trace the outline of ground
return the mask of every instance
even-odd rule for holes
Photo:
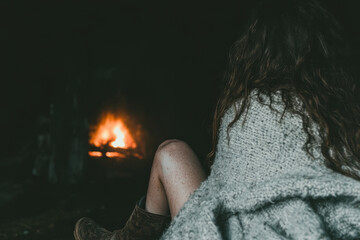
[[[120,228],[125,223],[132,211],[136,201],[145,193],[147,187],[148,171],[146,170],[133,175],[114,177],[110,179],[89,178],[85,179],[82,183],[70,185],[57,185],[46,183],[46,181],[38,179],[26,174],[21,177],[12,177],[10,169],[2,168],[0,182],[0,240],[11,239],[28,240],[26,239],[47,240],[68,240],[73,239],[73,230],[75,222],[80,218],[85,216],[93,218],[100,224],[110,230]]]

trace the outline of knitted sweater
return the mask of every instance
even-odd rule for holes
[[[344,239],[360,239],[360,182],[333,171],[324,165],[324,158],[320,150],[320,137],[316,138],[318,143],[313,153],[314,159],[303,148],[307,136],[303,129],[302,120],[299,116],[286,112],[281,120],[281,113],[284,108],[279,94],[274,94],[275,101],[273,106],[278,112],[259,102],[254,92],[250,95],[251,104],[244,124],[244,115],[230,128],[228,140],[226,127],[234,119],[235,113],[234,108],[229,109],[223,117],[219,132],[219,138],[215,160],[209,177],[190,196],[161,238],[161,240],[194,239]],[[265,102],[269,103],[269,99],[264,96]],[[313,131],[317,132],[318,128],[314,127]]]

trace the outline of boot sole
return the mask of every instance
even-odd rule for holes
[[[84,219],[82,218],[78,220],[75,225],[75,230],[74,228],[73,234],[75,238],[75,240],[81,240],[81,239],[78,232],[80,222]]]

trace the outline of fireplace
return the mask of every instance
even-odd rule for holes
[[[141,126],[132,124],[131,126],[126,124],[128,119],[129,118],[115,114],[113,113],[107,112],[102,114],[98,122],[93,126],[91,126],[89,136],[89,149],[88,153],[89,157],[96,159],[113,159],[119,161],[130,160],[128,159],[139,160],[143,159],[145,155],[144,151],[145,147],[141,137],[142,133]]]

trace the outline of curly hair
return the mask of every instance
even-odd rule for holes
[[[285,111],[300,115],[303,121],[303,128],[307,135],[307,140],[303,147],[312,156],[311,149],[314,145],[315,137],[311,129],[311,121],[316,122],[320,126],[321,150],[325,158],[325,164],[333,170],[356,179],[360,181],[360,102],[357,95],[358,85],[348,68],[349,64],[349,48],[343,36],[343,30],[333,16],[317,0],[276,0],[259,2],[253,12],[240,37],[233,45],[230,51],[228,69],[225,75],[226,84],[216,107],[213,124],[213,143],[212,150],[208,155],[208,166],[212,164],[215,155],[219,129],[222,116],[235,102],[242,100],[243,104],[236,112],[235,119],[229,124],[228,129],[239,119],[241,115],[246,113],[250,103],[249,95],[251,91],[257,89],[259,94],[266,94],[271,100],[271,94],[280,90]],[[296,99],[300,99],[304,103],[301,111],[296,108]]]

